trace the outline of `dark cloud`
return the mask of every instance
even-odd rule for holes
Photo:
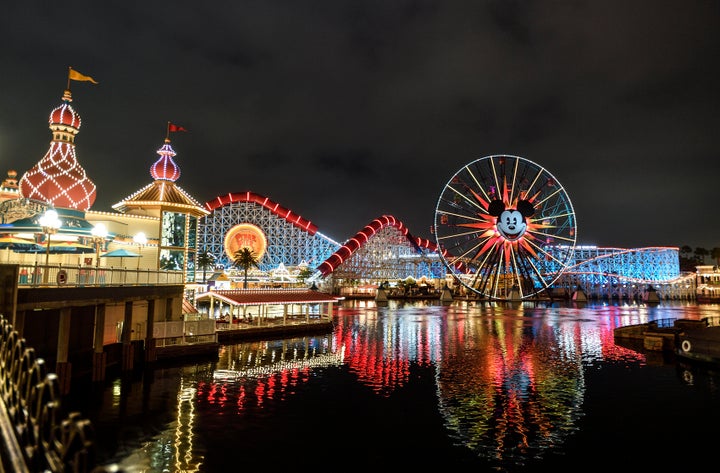
[[[368,152],[364,151],[350,151],[348,152],[341,152],[325,153],[316,157],[313,163],[320,171],[331,175],[341,180],[349,179],[354,181],[367,179],[370,180],[377,179],[378,175],[382,173],[381,164],[372,158]]]
[[[167,120],[180,123],[190,132],[171,136],[182,174],[178,184],[202,202],[229,192],[248,190],[263,194],[308,218],[333,239],[344,240],[379,215],[391,214],[403,221],[414,234],[429,238],[436,201],[450,177],[464,165],[486,155],[504,153],[521,156],[546,168],[566,188],[576,210],[580,243],[627,247],[663,244],[720,247],[720,219],[716,218],[714,191],[720,166],[715,136],[719,123],[717,87],[720,7],[714,2],[635,1],[576,2],[464,1],[320,1],[311,3],[278,0],[119,2],[44,2],[32,0],[5,5],[0,20],[1,63],[0,162],[5,169],[27,170],[45,155],[50,138],[46,118],[62,97],[69,65],[97,79],[101,84],[72,83],[74,105],[84,122],[76,141],[78,159],[99,188],[94,210],[104,210],[149,182],[149,168],[163,142]]]

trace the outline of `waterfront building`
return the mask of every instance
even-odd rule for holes
[[[720,302],[720,270],[718,266],[710,265],[700,265],[696,267],[696,272],[695,276],[697,280],[697,300],[700,302]]]
[[[6,244],[6,262],[14,261],[21,264],[38,263],[38,256],[45,250],[47,263],[74,266],[99,267],[102,259],[103,266],[112,267],[133,261],[135,269],[182,271],[186,282],[194,281],[198,218],[209,213],[203,206],[176,184],[181,170],[173,159],[176,155],[168,136],[172,128],[170,122],[164,143],[157,153],[159,157],[150,168],[152,182],[114,205],[115,212],[91,211],[96,195],[96,187],[86,174],[76,155],[75,139],[81,129],[81,118],[72,105],[72,95],[69,87],[63,94],[62,103],[51,111],[49,121],[52,137],[49,149],[43,158],[17,181],[17,172],[10,169],[0,191],[0,235],[19,239],[13,244]],[[43,218],[48,210],[57,212],[58,221],[52,225],[43,224]]]

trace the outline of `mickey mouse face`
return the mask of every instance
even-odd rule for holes
[[[499,233],[505,238],[510,241],[514,241],[520,238],[524,234],[527,227],[524,216],[519,211],[515,210],[504,210],[498,218],[496,226]]]
[[[517,209],[505,209],[504,203],[500,200],[493,200],[488,207],[488,213],[493,216],[498,217],[496,223],[496,227],[499,233],[508,241],[516,241],[523,236],[527,228],[526,217],[531,216],[534,212],[534,206],[528,200],[522,200],[518,202]]]

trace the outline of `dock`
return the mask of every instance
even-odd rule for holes
[[[707,321],[703,320],[677,319],[658,319],[660,320],[614,328],[614,338],[620,345],[629,346],[636,350],[641,349],[641,350],[661,352],[671,352],[676,353],[679,345],[679,337],[685,330],[701,328],[707,327]]]

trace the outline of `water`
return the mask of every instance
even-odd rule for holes
[[[716,461],[717,429],[720,424],[720,374],[699,366],[682,364],[671,355],[638,351],[614,344],[613,328],[658,319],[699,318],[720,314],[720,306],[665,303],[652,308],[641,305],[590,305],[585,308],[455,302],[449,306],[427,303],[390,303],[379,308],[374,301],[346,301],[336,314],[336,327],[332,334],[223,346],[219,360],[156,369],[109,381],[105,386],[83,387],[63,401],[65,409],[78,409],[95,427],[101,464],[116,463],[129,471],[158,472],[235,472],[248,468],[293,469],[390,471],[418,467],[441,466],[446,472],[468,467],[478,471],[523,472],[609,468],[615,470],[666,471],[669,465],[699,468]]]

